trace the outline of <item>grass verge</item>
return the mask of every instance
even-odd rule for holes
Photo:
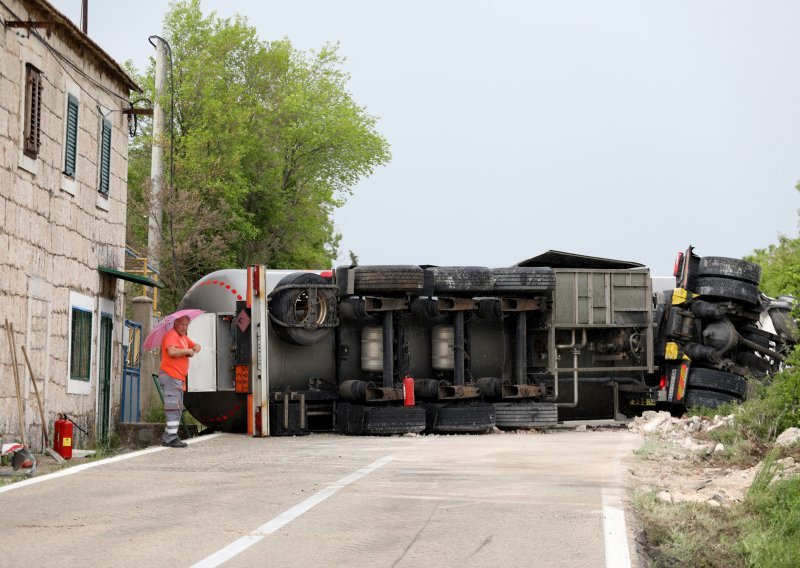
[[[706,503],[681,502],[671,503],[660,500],[655,489],[639,489],[633,494],[632,503],[642,530],[642,546],[653,567],[691,566],[696,567],[794,567],[800,565],[800,475],[782,479],[775,476],[782,470],[777,460],[788,455],[800,460],[800,445],[789,448],[774,447],[775,438],[786,428],[800,425],[800,361],[795,353],[792,367],[776,375],[770,384],[762,387],[744,404],[738,407],[697,410],[695,414],[723,414],[730,411],[735,417],[730,423],[708,433],[707,437],[725,445],[725,451],[710,458],[713,465],[736,468],[750,467],[761,461],[761,467],[744,499],[729,506],[715,507]],[[643,461],[669,459],[671,451],[666,441],[653,437],[647,439],[636,455]]]

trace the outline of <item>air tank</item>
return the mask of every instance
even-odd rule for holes
[[[379,373],[383,371],[383,330],[381,325],[367,325],[362,328],[361,335],[361,367],[363,371],[373,373]]]
[[[453,370],[454,366],[454,329],[452,325],[441,324],[433,327],[431,336],[432,348],[432,368],[439,371],[448,370]]]

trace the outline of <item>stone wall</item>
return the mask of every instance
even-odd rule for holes
[[[41,421],[31,381],[20,348],[27,348],[50,428],[58,413],[66,413],[89,433],[88,437],[75,430],[77,447],[92,444],[97,423],[99,358],[100,311],[113,315],[110,410],[112,428],[119,411],[122,370],[123,283],[98,272],[98,266],[123,267],[124,263],[128,139],[126,118],[120,110],[127,108],[128,86],[122,77],[80,44],[82,40],[64,26],[57,26],[49,39],[42,28],[35,34],[23,29],[0,28],[0,326],[8,319],[14,326],[24,402],[23,416],[29,442],[34,449],[41,448]],[[69,380],[70,318],[77,297],[92,311],[91,373],[88,385]],[[41,148],[35,160],[22,152],[26,62],[36,66],[43,73]],[[19,435],[16,393],[8,338],[4,329],[0,335],[0,433],[10,439]],[[75,178],[64,175],[65,117],[68,93],[79,98],[77,161]],[[99,194],[100,133],[104,116],[112,125],[109,198]],[[6,0],[0,10],[2,20],[53,20],[37,8],[38,3],[16,0]]]

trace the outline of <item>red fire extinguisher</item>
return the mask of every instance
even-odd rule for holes
[[[54,450],[65,459],[71,459],[72,453],[73,426],[71,421],[67,420],[65,415],[59,414],[57,419],[54,424]]]
[[[414,379],[408,375],[403,378],[404,404],[404,406],[409,407],[415,405],[414,385]]]

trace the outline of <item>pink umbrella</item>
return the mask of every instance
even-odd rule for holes
[[[168,331],[173,328],[174,322],[181,317],[187,316],[191,320],[195,318],[201,314],[206,313],[202,310],[196,309],[180,310],[164,317],[153,329],[149,334],[145,340],[143,346],[144,350],[154,350],[160,348],[162,340]]]

